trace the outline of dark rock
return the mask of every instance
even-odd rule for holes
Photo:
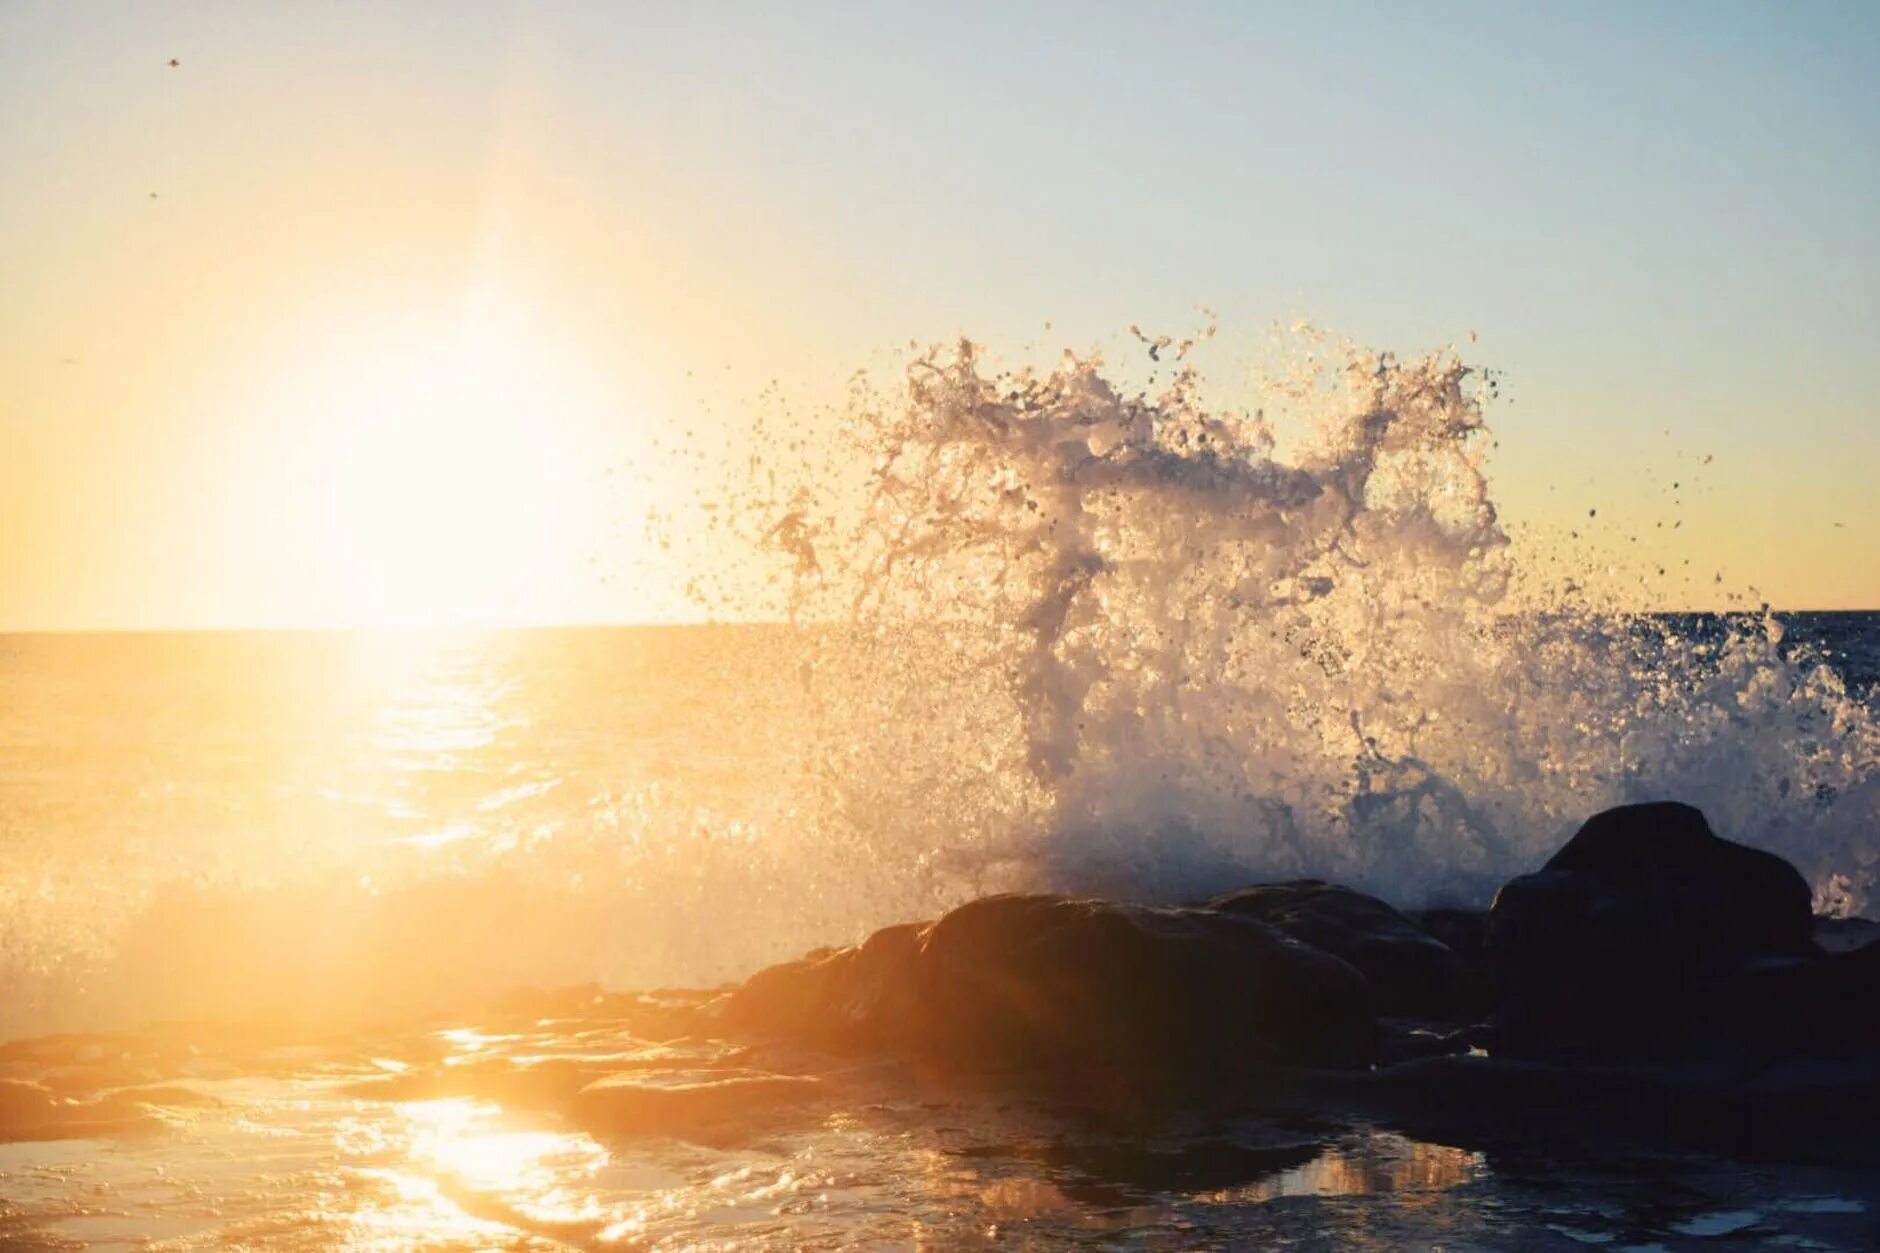
[[[1560,1167],[1550,1150],[1557,1142],[1593,1134],[1607,1152],[1614,1134],[1697,1143],[1765,1158],[1773,1152],[1827,1160],[1880,1161],[1880,1143],[1870,1131],[1880,1112],[1880,1070],[1871,1059],[1829,1061],[1806,1059],[1781,1063],[1749,1078],[1708,1067],[1683,1065],[1556,1065],[1530,1060],[1457,1054],[1420,1058],[1366,1072],[1318,1072],[1305,1078],[1316,1104],[1342,1104],[1367,1109],[1417,1138],[1460,1144],[1479,1138],[1483,1146],[1540,1145],[1549,1171]]]
[[[858,947],[828,952],[761,972],[729,995],[722,1009],[728,1025],[836,1051],[890,1053],[937,1072],[1022,1075],[1053,1088],[1101,1096],[1166,1083],[1219,1084],[1265,1064],[1326,1067],[1361,1066],[1372,1058],[1376,1032],[1364,978],[1345,962],[1244,917],[1193,908],[1161,908],[1033,895],[992,897],[960,907],[932,924],[888,928]]]
[[[1447,1018],[1457,1007],[1462,967],[1454,951],[1386,903],[1348,888],[1312,879],[1247,887],[1211,899],[1207,908],[1253,919],[1344,960],[1367,978],[1377,1011],[1385,1015],[1429,1019]]]
[[[911,1053],[920,1049],[925,1029],[925,1007],[920,994],[920,950],[933,924],[903,924],[876,931],[861,946],[819,950],[799,960],[761,970],[730,994],[724,1006],[725,1019],[732,1025],[839,1052]]]
[[[1466,1054],[1476,1042],[1472,1028],[1442,1027],[1400,1019],[1386,1019],[1380,1025],[1380,1037],[1377,1059],[1378,1065],[1386,1067],[1421,1058]]]
[[[1740,1028],[1745,982],[1756,962],[1816,958],[1809,890],[1801,876],[1781,858],[1716,837],[1700,812],[1686,805],[1664,803],[1622,807],[1596,815],[1540,871],[1505,884],[1491,910],[1485,949],[1498,989],[1498,1048],[1508,1056],[1593,1059],[1714,1057],[1749,1044]]]
[[[1774,854],[1717,837],[1700,810],[1674,801],[1621,806],[1595,815],[1546,863],[1545,871],[1585,874],[1622,890],[1652,895],[1684,925],[1710,927],[1713,937],[1743,952],[1803,952],[1810,948],[1814,924],[1811,889],[1792,865]]]
[[[1828,1010],[1822,1025],[1822,1035],[1836,1043],[1845,1053],[1880,1058],[1880,944],[1868,944],[1860,948],[1828,956],[1823,963],[1827,968]]]
[[[1485,960],[1488,909],[1440,908],[1404,911],[1404,916],[1413,924],[1448,947],[1454,955],[1459,969],[1452,1017],[1478,1023],[1492,1012],[1494,1000],[1494,988],[1490,970]]]
[[[1848,952],[1880,943],[1880,922],[1858,917],[1850,918],[1817,917],[1814,922],[1813,939],[1817,946],[1829,953]]]
[[[1740,1031],[1754,1044],[1756,1056],[1769,1060],[1799,1056],[1822,1058],[1880,1058],[1880,945],[1865,946],[1811,957],[1771,958],[1749,963],[1735,986],[1728,989],[1740,1016]]]
[[[1487,909],[1469,909],[1450,907],[1403,911],[1403,916],[1413,925],[1444,944],[1464,963],[1479,961],[1483,955],[1487,933],[1488,913]]]

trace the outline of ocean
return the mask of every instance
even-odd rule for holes
[[[1484,472],[1480,381],[1452,357],[1322,359],[1283,396],[1311,419],[1309,439],[1280,440],[1266,413],[1209,409],[1185,367],[1153,398],[1072,357],[1051,373],[986,374],[970,345],[916,359],[896,403],[863,400],[830,449],[783,430],[751,458],[749,483],[698,504],[718,545],[693,582],[702,613],[781,624],[495,632],[94,634],[0,636],[0,1244],[16,1247],[318,1248],[919,1247],[1678,1248],[1720,1239],[1809,1248],[1873,1248],[1880,1226],[1871,1162],[1803,1144],[1689,1142],[1519,1119],[1462,1134],[1350,1109],[1185,1109],[1147,1125],[1094,1124],[1010,1093],[958,1087],[885,1062],[839,1064],[695,1029],[713,989],[805,952],[1008,890],[1180,902],[1254,882],[1318,875],[1407,906],[1484,907],[1503,881],[1539,866],[1590,814],[1624,802],[1674,798],[1701,807],[1719,833],[1787,857],[1826,916],[1880,913],[1880,614],[1648,615],[1520,562]],[[592,1089],[632,1102],[633,1117],[582,1115]]]
[[[1161,899],[1299,871],[1299,848],[1259,832],[1194,831],[1192,812],[1164,832],[1091,831],[1081,858],[1075,829],[964,833],[955,848],[929,847],[833,803],[817,736],[830,734],[808,666],[827,636],[773,625],[462,633],[219,633],[43,635],[0,637],[0,857],[5,858],[1,1075],[78,1094],[149,1091],[150,1103],[93,1136],[0,1146],[0,1238],[17,1247],[411,1247],[818,1246],[1100,1243],[1131,1247],[1209,1247],[1273,1242],[1314,1247],[1661,1245],[1715,1230],[1855,1247],[1875,1233],[1871,1188],[1833,1169],[1647,1154],[1651,1189],[1632,1174],[1643,1160],[1573,1149],[1536,1163],[1513,1149],[1431,1143],[1365,1124],[1185,1128],[1149,1142],[1054,1126],[1046,1113],[998,1102],[891,1089],[806,1127],[718,1126],[702,1138],[593,1139],[542,1113],[469,1098],[366,1100],[355,1084],[434,1059],[581,1057],[687,1073],[702,1065],[616,1007],[584,1011],[597,992],[718,985],[822,943],[844,942],[997,887],[1091,888]],[[1880,614],[1787,614],[1770,665],[1831,667],[1870,711],[1880,682]],[[1726,639],[1730,623],[1686,616],[1633,623],[1641,638]],[[1865,857],[1816,869],[1823,895],[1871,890],[1872,845]],[[1569,815],[1504,846],[1538,851],[1492,867],[1496,875],[1525,870],[1572,825]],[[1453,843],[1454,900],[1485,904],[1473,842]],[[1441,875],[1422,873],[1410,891],[1443,896]],[[1349,852],[1328,850],[1326,870],[1357,865]],[[1810,814],[1842,803],[1824,793],[1805,801]],[[1765,767],[1801,776],[1791,755]],[[1766,641],[1767,622],[1735,624]]]

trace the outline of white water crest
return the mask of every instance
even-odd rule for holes
[[[1191,896],[1252,879],[1321,874],[1404,903],[1485,903],[1500,881],[1536,866],[1589,814],[1614,803],[1675,797],[1703,807],[1720,833],[1783,853],[1813,879],[1823,908],[1860,910],[1871,901],[1880,818],[1880,731],[1827,665],[1785,653],[1773,618],[1685,624],[1601,607],[1572,588],[1549,590],[1517,568],[1484,470],[1486,382],[1449,351],[1412,361],[1314,339],[1298,371],[1266,385],[1264,405],[1237,411],[1209,407],[1187,342],[1141,338],[1174,375],[1157,394],[1124,392],[1097,360],[1066,355],[1054,369],[991,372],[970,342],[926,352],[911,363],[899,398],[857,400],[845,431],[869,474],[860,498],[818,489],[843,478],[823,461],[755,499],[767,542],[787,558],[797,619],[834,624],[807,676],[823,716],[816,747],[831,796],[876,865],[938,906],[996,888],[1057,888],[1156,898]],[[1308,428],[1282,455],[1269,410],[1282,408]]]

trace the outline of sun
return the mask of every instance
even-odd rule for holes
[[[301,335],[301,364],[270,381],[268,437],[250,456],[264,465],[254,477],[270,487],[248,502],[251,525],[279,559],[277,598],[294,605],[293,616],[320,624],[375,626],[499,625],[539,619],[569,597],[570,583],[585,575],[604,503],[598,495],[605,468],[597,434],[619,410],[592,368],[547,334],[524,306],[486,300],[456,316],[373,315]]]

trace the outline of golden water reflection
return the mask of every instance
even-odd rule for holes
[[[1355,1142],[1335,1146],[1306,1164],[1253,1183],[1195,1194],[1194,1200],[1209,1203],[1260,1202],[1287,1196],[1357,1196],[1387,1193],[1447,1191],[1481,1179],[1489,1169],[1483,1153],[1411,1139],[1387,1131],[1373,1131]]]
[[[519,1231],[548,1239],[607,1244],[639,1228],[639,1216],[601,1198],[595,1179],[610,1160],[610,1152],[583,1133],[512,1126],[498,1104],[466,1097],[394,1103],[391,1119],[355,1129],[354,1150],[389,1149],[373,1156],[389,1164],[364,1168],[359,1174],[380,1186],[347,1219],[355,1240],[363,1247],[409,1248],[442,1242],[471,1244],[512,1241]]]
[[[111,1230],[163,1236],[172,1246],[470,1250],[733,1244],[772,1247],[962,1246],[1033,1239],[1078,1241],[1105,1234],[1257,1229],[1290,1219],[1266,1204],[1284,1196],[1378,1196],[1376,1207],[1325,1220],[1358,1224],[1366,1212],[1448,1228],[1467,1219],[1472,1193],[1445,1194],[1491,1174],[1481,1154],[1360,1126],[1308,1131],[1251,1121],[1229,1139],[1158,1136],[1145,1141],[1068,1126],[1046,1111],[980,1103],[913,1102],[878,1075],[856,1076],[852,1097],[779,1124],[750,1109],[740,1128],[714,1116],[709,1136],[688,1135],[683,1120],[652,1135],[600,1119],[573,1097],[598,1077],[654,1084],[749,1060],[704,1043],[688,1051],[625,1027],[619,1018],[538,1018],[533,1012],[440,1029],[235,1051],[225,1058],[189,1052],[168,1084],[144,1094],[165,1107],[160,1127],[75,1159],[35,1147],[0,1172],[26,1231],[75,1240],[104,1239],[101,1215],[70,1210],[73,1186],[119,1215]],[[68,1066],[91,1044],[53,1041],[38,1066]],[[80,1171],[22,1193],[30,1168]],[[124,1066],[161,1062],[153,1042]]]
[[[1397,1195],[1401,1205],[1474,1183],[1490,1174],[1485,1157],[1479,1152],[1410,1139],[1393,1132],[1371,1129],[1344,1136],[1304,1164],[1232,1186],[1185,1192],[1156,1190],[1156,1196],[1076,1171],[987,1176],[976,1168],[962,1168],[959,1157],[935,1150],[923,1155],[926,1186],[934,1193],[972,1201],[989,1221],[988,1239],[1007,1225],[1049,1220],[1088,1230],[1116,1231],[1154,1228],[1170,1220],[1179,1207],[1268,1203],[1286,1197],[1347,1197]]]

